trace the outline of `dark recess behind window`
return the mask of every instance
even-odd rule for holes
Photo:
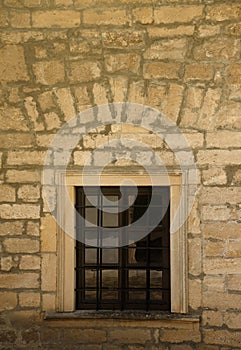
[[[170,198],[169,187],[155,187],[155,200],[151,209],[165,213],[161,221],[155,228],[152,224],[152,219],[148,215],[145,224],[150,233],[143,238],[136,242],[120,248],[104,248],[104,242],[101,249],[92,245],[91,242],[101,241],[101,227],[118,228],[122,234],[128,235],[128,225],[138,220],[146,211],[150,203],[152,192],[152,186],[139,186],[137,196],[133,204],[123,212],[115,213],[104,212],[109,207],[116,207],[119,199],[121,204],[131,203],[131,199],[133,195],[133,188],[125,186],[122,195],[119,187],[101,187],[101,191],[96,187],[89,187],[90,198],[94,199],[98,202],[99,210],[92,203],[88,201],[82,187],[76,187],[76,209],[88,222],[80,222],[76,217],[76,234],[82,241],[76,240],[76,309],[103,310],[161,310],[170,311],[170,236],[169,232],[170,222]],[[106,199],[112,201],[106,204]]]

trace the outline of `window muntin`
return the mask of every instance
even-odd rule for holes
[[[136,242],[120,248],[97,248],[90,245],[101,241],[101,227],[115,228],[119,227],[123,236],[131,232],[125,227],[136,221],[145,213],[150,201],[152,190],[152,186],[139,186],[136,200],[127,210],[117,213],[109,213],[104,211],[106,204],[106,198],[112,201],[111,206],[117,206],[118,200],[123,204],[132,203],[133,189],[127,186],[122,188],[122,194],[119,186],[112,186],[108,187],[102,186],[101,191],[94,187],[89,188],[89,190],[102,210],[98,210],[86,198],[82,187],[76,187],[76,210],[89,222],[82,224],[76,223],[76,234],[86,239],[89,244],[84,244],[76,239],[76,309],[117,310],[139,309],[148,311],[153,309],[170,311],[170,236],[169,232],[170,222],[170,191],[168,186],[158,186],[155,190],[158,194],[152,209],[158,213],[163,210],[165,214],[159,224],[155,228],[150,217],[145,223],[147,229],[151,226],[152,230],[147,236]],[[98,229],[92,225],[99,225]]]

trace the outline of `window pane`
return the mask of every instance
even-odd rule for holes
[[[102,300],[108,299],[111,300],[118,300],[118,292],[116,291],[102,291]]]
[[[146,297],[146,293],[145,291],[141,292],[143,291],[129,291],[129,298],[131,301],[132,299],[134,303],[135,300],[141,300],[145,301]]]
[[[98,196],[94,196],[90,195],[90,197],[88,194],[88,197],[85,197],[85,205],[88,206],[93,206],[93,207],[97,206],[98,202]]]
[[[103,211],[102,213],[103,217],[102,215],[103,221],[103,226],[106,227],[118,227],[118,213],[113,213],[105,212]]]
[[[85,284],[86,288],[91,287],[96,287],[97,275],[97,271],[95,270],[85,270]]]
[[[118,249],[102,249],[102,263],[110,263],[117,264],[118,262]]]
[[[102,275],[102,288],[108,288],[112,289],[114,288],[118,288],[118,270],[103,270],[101,271]]]
[[[103,199],[103,207],[106,206],[117,206],[117,201],[118,203],[119,198],[118,196],[110,195],[104,195],[102,201]]]
[[[97,249],[93,248],[94,249],[90,248],[86,248],[85,251],[85,263],[89,263],[90,265],[90,263],[95,264],[97,263]]]
[[[86,227],[90,226],[97,225],[97,209],[95,208],[86,208],[85,211],[85,225]]]
[[[129,287],[134,288],[132,287],[139,288],[145,288],[146,286],[146,270],[129,270],[128,275],[129,273],[129,278],[128,283],[129,281]]]
[[[161,271],[154,270],[150,271],[150,287],[153,288],[162,288],[162,271]]]
[[[84,243],[87,245],[91,246],[95,247],[93,246],[98,246],[99,239],[98,234],[98,232],[96,231],[85,231],[84,238]]]

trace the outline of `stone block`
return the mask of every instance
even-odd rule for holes
[[[114,48],[118,49],[125,48],[142,48],[145,44],[144,37],[144,33],[143,31],[139,31],[133,30],[135,31],[128,30],[118,31],[114,31],[108,30],[110,31],[104,31],[102,34],[102,38],[103,46],[109,48]]]
[[[154,20],[153,15],[153,9],[154,8],[150,7],[139,8],[141,7],[133,9],[132,14],[133,12],[133,19],[134,23],[140,23],[145,25],[148,24],[152,24]]]
[[[220,62],[226,61],[229,62],[237,60],[239,55],[240,49],[240,41],[234,39],[224,38],[207,39],[201,44],[196,46],[193,51],[194,59],[196,60],[200,60]]]
[[[105,58],[105,64],[106,70],[110,73],[118,72],[122,71],[127,72],[138,73],[138,72],[140,68],[140,56],[136,54],[132,53],[127,53],[125,54],[106,55]]]
[[[185,70],[185,75],[184,77],[186,81],[191,81],[195,80],[208,81],[212,80],[214,76],[214,71],[212,66],[210,65],[198,63],[194,63],[186,65]]]
[[[40,306],[40,294],[38,293],[25,292],[21,292],[20,294],[19,292],[19,303],[20,307],[24,307],[39,308]]]
[[[146,330],[142,328],[136,328],[134,332],[130,329],[125,329],[111,330],[109,336],[109,340],[112,341],[116,341],[122,344],[140,343],[144,343],[151,339],[151,335],[150,330]]]
[[[1,184],[0,189],[0,202],[14,202],[16,199],[15,188],[9,185],[3,184]]]
[[[95,61],[86,61],[88,62],[82,61],[73,61],[75,62],[70,62],[70,75],[69,77],[71,82],[81,83],[84,82],[92,81],[100,77],[101,72],[99,63]]]
[[[13,288],[34,289],[39,288],[39,274],[37,273],[30,273],[24,272],[26,273],[9,273],[1,274],[0,277],[1,288],[8,288],[12,289]]]
[[[33,11],[32,15],[32,19],[33,27],[38,28],[71,28],[76,27],[80,25],[80,14],[78,11],[68,10],[48,10],[44,11]]]
[[[24,222],[15,220],[14,221],[10,221],[2,222],[0,224],[0,236],[20,235],[24,232]]]
[[[216,311],[206,310],[207,311],[203,311],[202,316],[202,323],[205,327],[206,325],[211,326],[222,327],[223,323],[223,315],[220,311]]]
[[[147,79],[161,79],[159,78],[166,79],[178,79],[179,77],[179,72],[181,67],[179,63],[163,62],[154,62],[152,63],[144,63],[144,78]]]
[[[164,39],[159,41],[155,41],[145,52],[144,55],[144,59],[149,60],[160,60],[169,59],[178,60],[182,60],[185,58],[187,51],[187,39],[183,38],[179,39],[180,38],[176,39]]]
[[[40,257],[37,255],[23,255],[20,260],[20,262],[19,266],[21,270],[39,270],[40,268]],[[30,253],[29,251],[28,253]]]
[[[10,13],[10,22],[12,27],[15,28],[29,28],[31,27],[30,18],[30,13],[29,11],[15,10],[11,10]]]
[[[25,62],[24,52],[22,47],[19,45],[5,45],[7,46],[2,46],[0,49],[0,74],[2,83],[14,82],[21,81],[25,81],[29,80],[26,63]]]
[[[88,343],[92,342],[93,344],[98,343],[102,343],[106,342],[106,333],[104,330],[92,329],[84,328],[86,329],[65,329],[63,335],[64,342],[67,344],[72,343]]]
[[[56,89],[54,92],[54,94],[57,98],[57,103],[61,110],[64,116],[65,121],[67,121],[75,117],[76,117],[76,112],[74,106],[74,101],[69,88],[59,88],[61,89]]]
[[[218,344],[224,346],[229,346],[239,348],[241,347],[241,333],[239,332],[230,332],[232,331],[222,329],[222,330],[205,329],[204,332],[204,341],[209,344]]]
[[[56,222],[52,215],[48,214],[41,218],[41,251],[44,252],[55,252],[56,250]]]
[[[39,251],[39,241],[35,239],[36,240],[29,238],[5,238],[4,243],[5,248],[8,253],[35,253]]]
[[[218,25],[213,25],[203,24],[198,27],[198,36],[202,38],[205,37],[210,37],[218,35],[220,32],[220,26]]]
[[[200,165],[205,165],[203,164],[210,165],[220,166],[231,165],[238,165],[240,164],[241,154],[241,150],[236,150],[202,150],[198,151],[197,158],[197,163]]]
[[[6,173],[6,178],[9,183],[32,183],[39,182],[41,177],[40,174],[40,170],[31,170],[27,169],[29,170],[8,170]]]
[[[18,198],[24,201],[25,202],[35,202],[39,200],[40,198],[40,187],[37,185],[23,185],[19,187],[18,192]]]
[[[155,24],[161,24],[182,23],[188,23],[201,18],[203,13],[203,6],[179,6],[175,7],[169,6],[163,6],[159,7],[156,7],[154,11],[154,20]]]
[[[167,330],[163,330],[162,329],[160,338],[161,342],[181,343],[185,341],[192,341],[197,343],[200,342],[201,338],[201,335],[199,331],[195,330],[191,331],[182,329],[182,330],[177,329]]]
[[[239,273],[235,275],[231,275],[227,276],[227,289],[230,291],[237,291],[241,292],[241,276]]]
[[[42,262],[41,266],[42,272],[41,287],[42,291],[56,291],[56,271],[57,263],[56,254],[54,253],[43,253],[42,256]],[[51,266],[51,269],[49,269],[49,266]]]
[[[13,132],[15,133],[11,133],[5,134],[5,133],[0,135],[0,142],[1,148],[9,149],[10,148],[28,148],[32,146],[35,140],[34,141],[34,136],[29,133],[17,133]]]
[[[209,5],[206,9],[206,19],[213,21],[217,21],[219,22],[223,21],[228,20],[240,19],[241,13],[241,5],[237,4],[223,4],[215,6]]]
[[[26,119],[25,118],[23,114],[19,108],[11,107],[3,106],[5,107],[0,107],[0,130],[7,131],[5,130],[22,131],[27,131],[29,130]]]
[[[36,82],[37,84],[48,85],[52,85],[63,82],[65,79],[65,73],[64,66],[63,62],[55,60],[50,60],[52,61],[45,61],[37,62],[33,64],[33,71],[36,78]]]
[[[14,309],[17,305],[17,293],[11,292],[0,292],[0,310],[3,311],[10,310]]]
[[[84,24],[105,25],[124,25],[130,22],[130,21],[126,13],[126,10],[122,9],[110,8],[112,9],[100,10],[91,9],[85,10],[83,12],[83,22]]]
[[[39,166],[43,164],[46,154],[44,151],[29,151],[25,150],[27,151],[12,151],[8,153],[8,158],[7,163],[10,165],[39,165]]]
[[[202,176],[203,184],[207,186],[212,185],[210,186],[214,185],[218,186],[219,185],[225,185],[227,182],[227,176],[225,170],[221,167],[211,167],[207,169],[202,171]]]
[[[189,240],[188,245],[188,253],[189,269],[189,273],[195,276],[199,276],[202,271],[202,267],[201,250],[202,249],[201,242],[200,238],[193,238]]]
[[[160,27],[153,27],[151,26],[147,28],[148,36],[151,38],[159,38],[163,37],[163,38],[167,37],[182,36],[192,36],[194,32],[195,27],[193,25],[189,25],[183,26],[185,25],[181,25],[174,28]]]
[[[203,264],[204,268],[204,273],[209,274],[215,275],[216,274],[238,274],[240,271],[240,259],[236,258],[232,258],[228,259],[226,258],[219,257],[215,258],[207,258],[205,259]]]

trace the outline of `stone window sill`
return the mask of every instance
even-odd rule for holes
[[[44,319],[47,320],[86,320],[90,319],[99,320],[108,320],[133,321],[159,321],[163,326],[166,323],[178,323],[195,324],[199,324],[200,320],[200,316],[198,315],[184,314],[155,312],[147,312],[125,311],[121,312],[111,311],[77,311],[73,312],[46,312]]]

